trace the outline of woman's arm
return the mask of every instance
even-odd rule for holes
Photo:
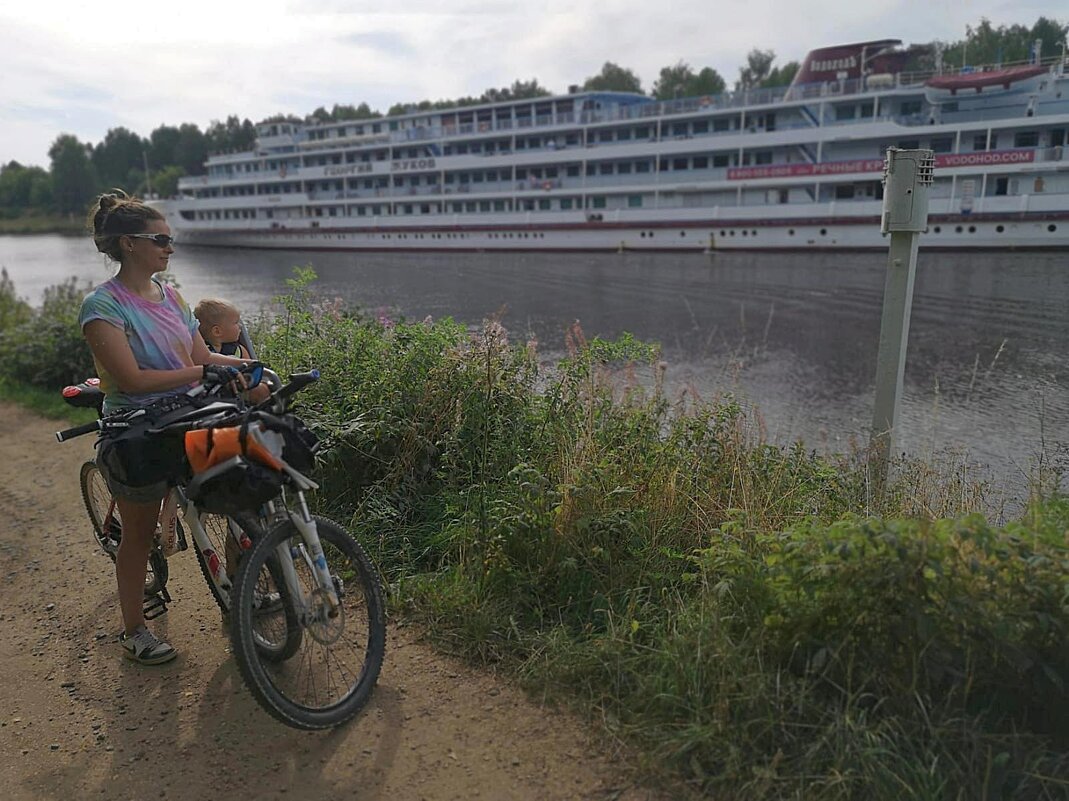
[[[203,371],[199,365],[171,370],[142,369],[138,366],[125,334],[121,329],[103,319],[94,319],[84,325],[83,333],[95,358],[107,373],[114,378],[120,391],[129,394],[143,394],[177,388],[201,380]]]
[[[194,331],[193,336],[192,359],[194,363],[199,365],[212,364],[229,366],[240,368],[246,364],[248,360],[233,356],[228,356],[210,351],[199,331]]]

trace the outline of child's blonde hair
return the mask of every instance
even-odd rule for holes
[[[223,323],[225,317],[235,313],[240,314],[239,310],[231,303],[225,300],[216,298],[207,298],[200,301],[194,309],[194,314],[198,321],[202,331],[214,325]]]

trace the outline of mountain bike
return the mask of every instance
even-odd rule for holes
[[[215,388],[200,387],[151,407],[121,411],[88,424],[57,433],[59,441],[96,431],[108,434],[134,433],[144,437],[183,437],[188,468],[173,488],[198,554],[216,553],[208,572],[217,579],[226,573],[203,523],[204,515],[220,515],[242,534],[242,549],[228,593],[231,646],[244,681],[261,706],[279,721],[296,728],[319,729],[337,726],[354,717],[368,700],[380,673],[385,649],[385,615],[380,577],[361,545],[338,524],[309,512],[306,495],[319,486],[304,473],[314,466],[314,444],[309,444],[310,432],[287,410],[289,397],[318,379],[318,371],[292,375],[285,386],[269,370],[262,370],[275,388],[265,402],[249,407],[239,399],[220,399]]]

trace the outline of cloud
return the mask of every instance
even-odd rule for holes
[[[255,6],[211,0],[185,0],[161,17],[132,2],[113,0],[107,14],[75,0],[0,5],[0,107],[4,114],[0,159],[45,164],[48,146],[61,130],[85,140],[99,141],[110,127],[122,125],[145,135],[162,123],[194,122],[202,126],[231,114],[257,119],[280,112],[304,115],[318,106],[365,102],[383,111],[394,103],[467,96],[532,78],[558,93],[598,72],[607,60],[633,70],[650,89],[661,68],[682,59],[696,68],[712,66],[731,84],[751,47],[775,50],[779,62],[801,59],[807,50],[841,42],[894,36],[912,42],[959,38],[984,15],[996,24],[1031,23],[1040,15],[1065,19],[1064,0],[1028,0],[1014,5],[1002,0],[891,0],[883,4],[858,4],[842,0],[810,0],[806,5],[780,0],[675,0],[657,5],[641,0],[515,2],[511,0],[410,0],[402,6],[367,0],[259,0]]]

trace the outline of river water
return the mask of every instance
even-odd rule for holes
[[[798,439],[821,452],[846,452],[852,440],[864,442],[871,422],[875,367],[886,256],[878,253],[666,255],[608,254],[384,254],[222,250],[180,247],[172,259],[172,271],[191,305],[206,294],[227,297],[249,314],[270,307],[295,265],[313,265],[319,292],[371,310],[415,318],[451,316],[469,324],[501,311],[504,326],[518,338],[536,337],[544,354],[562,351],[566,329],[577,320],[588,337],[613,338],[624,332],[661,345],[672,392],[694,391],[707,398],[728,391],[754,407],[771,441],[784,444]],[[966,458],[1014,497],[1022,494],[1036,458],[1065,460],[1069,420],[1069,253],[921,253],[916,284],[897,449],[926,458]],[[110,277],[108,266],[86,237],[0,237],[0,265],[8,270],[20,295],[36,303],[45,287],[72,276],[95,283]]]

